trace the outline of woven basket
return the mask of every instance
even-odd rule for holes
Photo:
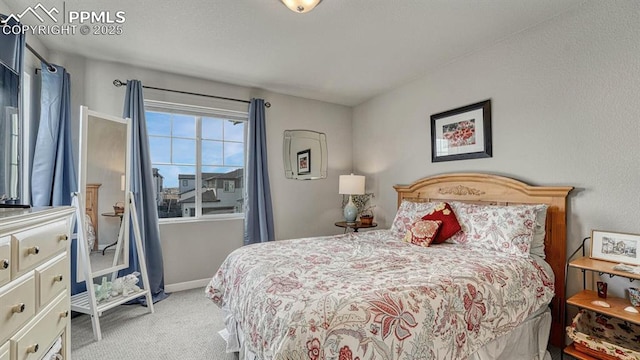
[[[372,225],[373,221],[373,216],[361,216],[360,219],[361,224],[364,225]]]
[[[587,310],[581,310],[573,319],[571,326],[567,327],[567,334],[574,342],[576,349],[595,358],[603,360],[612,360],[616,359],[631,360],[640,360],[640,345],[637,340],[637,334],[640,333],[640,326],[612,317],[607,316]]]

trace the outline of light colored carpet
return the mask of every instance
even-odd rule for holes
[[[106,312],[100,317],[103,339],[99,342],[94,341],[90,317],[86,315],[79,316],[72,319],[71,335],[72,351],[71,355],[74,360],[216,360],[237,360],[235,354],[225,354],[225,343],[217,333],[225,326],[218,307],[205,297],[203,288],[185,291],[172,293],[167,299],[155,304],[155,314],[149,314],[146,308],[138,305],[122,305]],[[560,359],[560,349],[549,347],[554,360]],[[564,359],[572,359],[566,355]]]
[[[217,332],[225,326],[218,307],[205,297],[203,288],[185,291],[172,293],[168,298],[155,304],[155,314],[148,313],[147,308],[137,305],[122,305],[105,312],[100,318],[103,339],[98,342],[94,341],[91,320],[88,315],[73,317],[71,324],[71,355],[74,360],[174,360],[180,359],[191,360],[237,360],[235,354],[226,354],[224,342]]]

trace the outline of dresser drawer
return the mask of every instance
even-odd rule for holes
[[[67,324],[69,313],[69,299],[65,294],[61,294],[54,301],[51,306],[47,306],[42,316],[39,316],[36,321],[29,324],[26,328],[11,339],[12,345],[15,349],[16,358],[12,360],[39,360],[45,354],[58,338]]]
[[[25,231],[14,233],[13,236],[16,241],[12,245],[16,247],[17,261],[17,276],[31,269],[45,261],[57,252],[65,249],[67,245],[69,227],[66,219],[57,221],[43,224]]]
[[[9,282],[11,277],[11,263],[10,265],[11,257],[11,247],[10,236],[0,237],[0,286],[1,286]]]
[[[21,279],[14,282],[17,283],[9,285],[7,291],[0,294],[0,342],[5,340],[21,326],[29,320],[35,314],[35,281],[33,275]]]
[[[61,292],[66,290],[69,282],[70,270],[70,265],[66,253],[63,253],[53,259],[53,261],[36,269],[35,273],[36,287],[38,290],[38,308],[44,306],[57,295]]]
[[[0,346],[0,360],[10,360],[10,343],[8,340],[4,345]]]

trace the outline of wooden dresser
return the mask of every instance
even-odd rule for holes
[[[72,207],[60,207],[23,210],[14,210],[0,209],[0,360],[40,360],[60,338],[61,344],[60,354],[64,360],[70,359],[70,266],[69,259],[71,218],[74,211]]]

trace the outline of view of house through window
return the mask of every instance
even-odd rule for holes
[[[159,218],[197,217],[218,214],[242,213],[243,209],[246,113],[149,101],[145,101],[146,117]]]

